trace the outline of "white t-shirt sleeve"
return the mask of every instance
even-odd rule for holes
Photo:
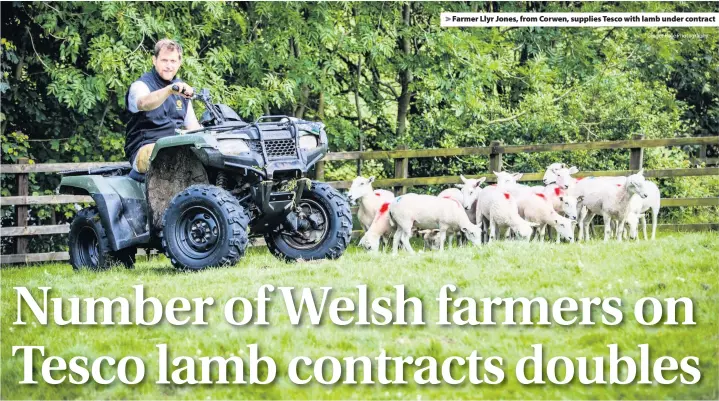
[[[139,111],[137,106],[137,102],[139,98],[146,95],[151,93],[150,89],[144,82],[140,81],[135,81],[131,86],[129,90],[128,102],[127,106],[128,110],[132,113],[136,113]]]
[[[191,101],[188,102],[188,103],[186,115],[183,124],[186,129],[189,127],[197,127],[199,124],[198,120],[195,114],[193,106]]]

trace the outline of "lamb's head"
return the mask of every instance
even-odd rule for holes
[[[482,236],[482,231],[481,226],[472,224],[469,225],[461,229],[463,233],[470,242],[477,246],[481,246]]]
[[[528,241],[531,237],[534,227],[538,227],[538,224],[529,222],[523,219],[522,218],[517,227],[517,230],[513,230],[520,238]]]
[[[556,171],[556,183],[559,188],[563,190],[566,190],[577,181],[575,178],[571,177],[572,174],[576,174],[579,170],[576,166],[573,166],[568,168],[562,168]]]
[[[469,210],[477,199],[479,195],[481,188],[481,184],[486,181],[486,177],[482,177],[478,179],[468,179],[461,175],[462,184],[456,184],[456,187],[460,188],[462,193],[463,199],[463,204],[464,208]]]
[[[348,197],[349,201],[354,203],[359,199],[373,192],[372,183],[375,179],[374,175],[368,178],[357,176],[352,182],[352,184],[348,193]]]
[[[637,173],[629,176],[626,182],[627,189],[630,193],[639,195],[643,199],[647,198],[648,194],[646,189],[644,185],[646,181],[643,175],[643,169]]]
[[[557,175],[557,171],[563,168],[566,168],[566,165],[563,163],[551,163],[547,168],[543,177],[543,182],[545,186],[552,184],[556,182]]]
[[[419,230],[418,234],[422,236],[424,240],[424,246],[430,250],[440,250],[440,229],[426,229],[424,230]]]
[[[380,241],[380,236],[373,234],[369,232],[364,234],[364,235],[360,240],[358,245],[364,248],[369,251],[374,252],[379,251]]]
[[[574,226],[577,222],[575,220],[571,220],[562,216],[556,215],[555,218],[555,228],[558,233],[561,237],[566,239],[570,242],[574,242]]]
[[[630,239],[635,241],[638,237],[638,231],[639,215],[635,213],[630,213],[627,217],[626,223],[627,223],[629,227],[628,234]]]
[[[498,172],[494,171],[493,173],[496,175],[497,181],[497,186],[505,186],[513,184],[516,184],[518,180],[522,177],[523,173],[518,173]]]
[[[577,203],[583,201],[583,196],[576,197],[564,195],[559,197],[561,204],[562,210],[567,217],[569,219],[573,221],[577,221],[578,214]]]

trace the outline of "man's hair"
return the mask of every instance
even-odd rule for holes
[[[155,44],[154,51],[154,57],[158,57],[161,50],[164,49],[171,51],[177,50],[179,54],[180,58],[182,58],[182,46],[178,43],[170,39],[165,38],[160,40]]]

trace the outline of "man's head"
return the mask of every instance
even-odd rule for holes
[[[156,43],[154,50],[154,54],[152,58],[155,69],[162,78],[167,81],[171,81],[177,73],[181,64],[182,58],[182,47],[175,41],[168,39],[162,39]]]

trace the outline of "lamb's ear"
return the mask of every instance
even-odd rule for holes
[[[571,166],[573,167],[570,167],[568,171],[570,175],[571,174],[575,174],[580,171],[579,170],[576,166]]]
[[[374,176],[370,176],[368,179],[369,184],[370,183],[374,182],[375,178]]]
[[[426,230],[419,230],[418,233],[419,234],[425,235],[426,234],[431,230],[428,229],[424,229]]]
[[[512,175],[516,181],[519,181],[520,179],[523,175],[523,173],[516,173],[512,174]]]
[[[461,178],[462,183],[466,184],[467,179],[462,175],[460,175],[460,180]]]
[[[461,188],[460,189],[464,188],[465,185],[463,184],[455,184],[456,189],[457,188]]]
[[[462,227],[461,230],[463,233],[468,233],[468,231],[469,231],[467,227]]]
[[[561,163],[560,168],[567,168],[566,164],[565,163]]]
[[[480,178],[479,178],[477,183],[476,186],[476,187],[480,187],[480,185],[486,181],[486,177],[482,177]]]

